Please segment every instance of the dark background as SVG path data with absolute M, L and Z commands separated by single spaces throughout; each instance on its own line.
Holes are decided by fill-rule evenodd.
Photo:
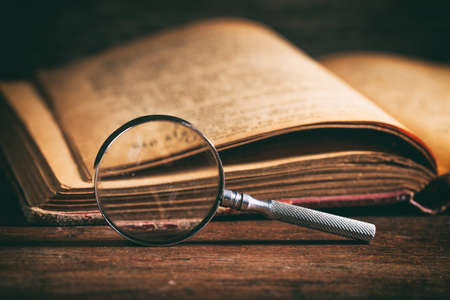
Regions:
M 170 0 L 150 1 L 110 1 L 106 0 L 92 1 L 4 1 L 0 2 L 0 80 L 14 80 L 32 77 L 37 70 L 62 65 L 68 62 L 98 53 L 105 49 L 142 37 L 167 27 L 179 25 L 202 18 L 225 16 L 237 16 L 256 20 L 269 25 L 299 47 L 314 57 L 347 50 L 369 50 L 394 52 L 441 62 L 450 62 L 450 1 L 402 1 L 388 0 L 362 1 L 300 0 L 246 0 L 210 1 L 203 0 L 181 1 Z M 0 187 L 2 206 L 0 224 L 20 224 L 24 222 L 17 202 L 5 175 L 0 171 Z
M 237 16 L 257 20 L 272 27 L 314 57 L 344 50 L 378 50 L 394 52 L 440 61 L 450 62 L 450 1 L 406 1 L 384 0 L 369 1 L 293 0 L 246 0 L 210 1 L 205 0 L 181 1 L 168 0 L 152 1 L 63 1 L 0 1 L 1 21 L 0 79 L 15 79 L 29 76 L 39 69 L 57 66 L 73 60 L 97 53 L 112 46 L 125 43 L 165 28 L 204 18 L 220 16 Z

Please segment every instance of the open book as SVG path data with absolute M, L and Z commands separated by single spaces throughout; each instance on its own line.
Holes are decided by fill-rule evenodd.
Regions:
M 409 201 L 425 211 L 433 213 L 445 209 L 447 198 L 442 194 L 416 197 L 439 179 L 447 185 L 450 162 L 450 68 L 398 57 L 378 54 L 350 54 L 325 58 L 321 65 L 263 25 L 244 20 L 218 19 L 191 24 L 181 28 L 164 32 L 57 69 L 39 72 L 34 82 L 1 82 L 1 139 L 2 161 L 16 187 L 27 219 L 35 223 L 82 224 L 103 222 L 95 201 L 92 179 L 94 162 L 98 149 L 111 132 L 124 123 L 139 116 L 153 114 L 169 114 L 188 120 L 210 138 L 219 151 L 224 165 L 227 188 L 248 193 L 263 199 L 273 199 L 311 207 L 327 207 L 373 205 Z

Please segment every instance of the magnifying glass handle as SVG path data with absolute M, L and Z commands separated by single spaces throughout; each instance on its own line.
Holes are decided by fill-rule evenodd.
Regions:
M 343 236 L 357 240 L 368 241 L 372 240 L 375 236 L 376 228 L 374 224 L 369 223 L 347 218 L 302 207 L 288 204 L 272 200 L 258 200 L 244 193 L 239 193 L 228 190 L 225 190 L 222 202 L 222 206 L 234 208 L 240 210 L 250 210 L 259 212 L 265 215 L 269 218 L 289 223 Z

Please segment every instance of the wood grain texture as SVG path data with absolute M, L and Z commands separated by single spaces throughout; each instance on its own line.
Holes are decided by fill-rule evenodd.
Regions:
M 369 297 L 374 298 L 394 297 L 407 298 L 438 298 L 448 296 L 450 275 L 449 215 L 431 216 L 363 217 L 359 219 L 375 223 L 377 227 L 377 236 L 371 244 L 359 243 L 290 225 L 267 220 L 214 221 L 196 236 L 182 245 L 162 248 L 148 248 L 135 246 L 120 238 L 107 226 L 79 227 L 0 227 L 0 295 L 1 299 L 22 297 L 31 298 L 68 298 L 149 299 L 153 297 L 166 297 L 172 299 L 195 299 L 199 298 L 220 299 L 284 298 L 317 298 L 324 299 Z

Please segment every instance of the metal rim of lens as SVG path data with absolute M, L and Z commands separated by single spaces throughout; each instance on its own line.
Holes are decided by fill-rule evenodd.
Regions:
M 100 148 L 94 163 L 95 172 L 94 179 L 94 186 L 97 205 L 102 215 L 109 225 L 118 233 L 125 238 L 137 244 L 148 246 L 168 246 L 178 244 L 192 236 L 204 227 L 214 216 L 221 200 L 223 196 L 224 186 L 224 177 L 223 166 L 219 155 L 216 149 L 210 140 L 199 130 L 186 120 L 174 116 L 166 115 L 146 115 L 134 119 L 126 123 L 114 131 L 105 141 Z M 206 217 L 190 231 L 178 238 L 174 238 L 170 240 L 162 242 L 153 242 L 137 239 L 124 232 L 117 226 L 114 223 L 103 209 L 99 199 L 97 185 L 99 167 L 103 156 L 109 147 L 117 138 L 128 130 L 143 123 L 153 122 L 154 121 L 168 121 L 178 123 L 188 128 L 193 130 L 208 144 L 216 162 L 218 169 L 219 175 L 218 190 L 215 203 L 214 204 Z

